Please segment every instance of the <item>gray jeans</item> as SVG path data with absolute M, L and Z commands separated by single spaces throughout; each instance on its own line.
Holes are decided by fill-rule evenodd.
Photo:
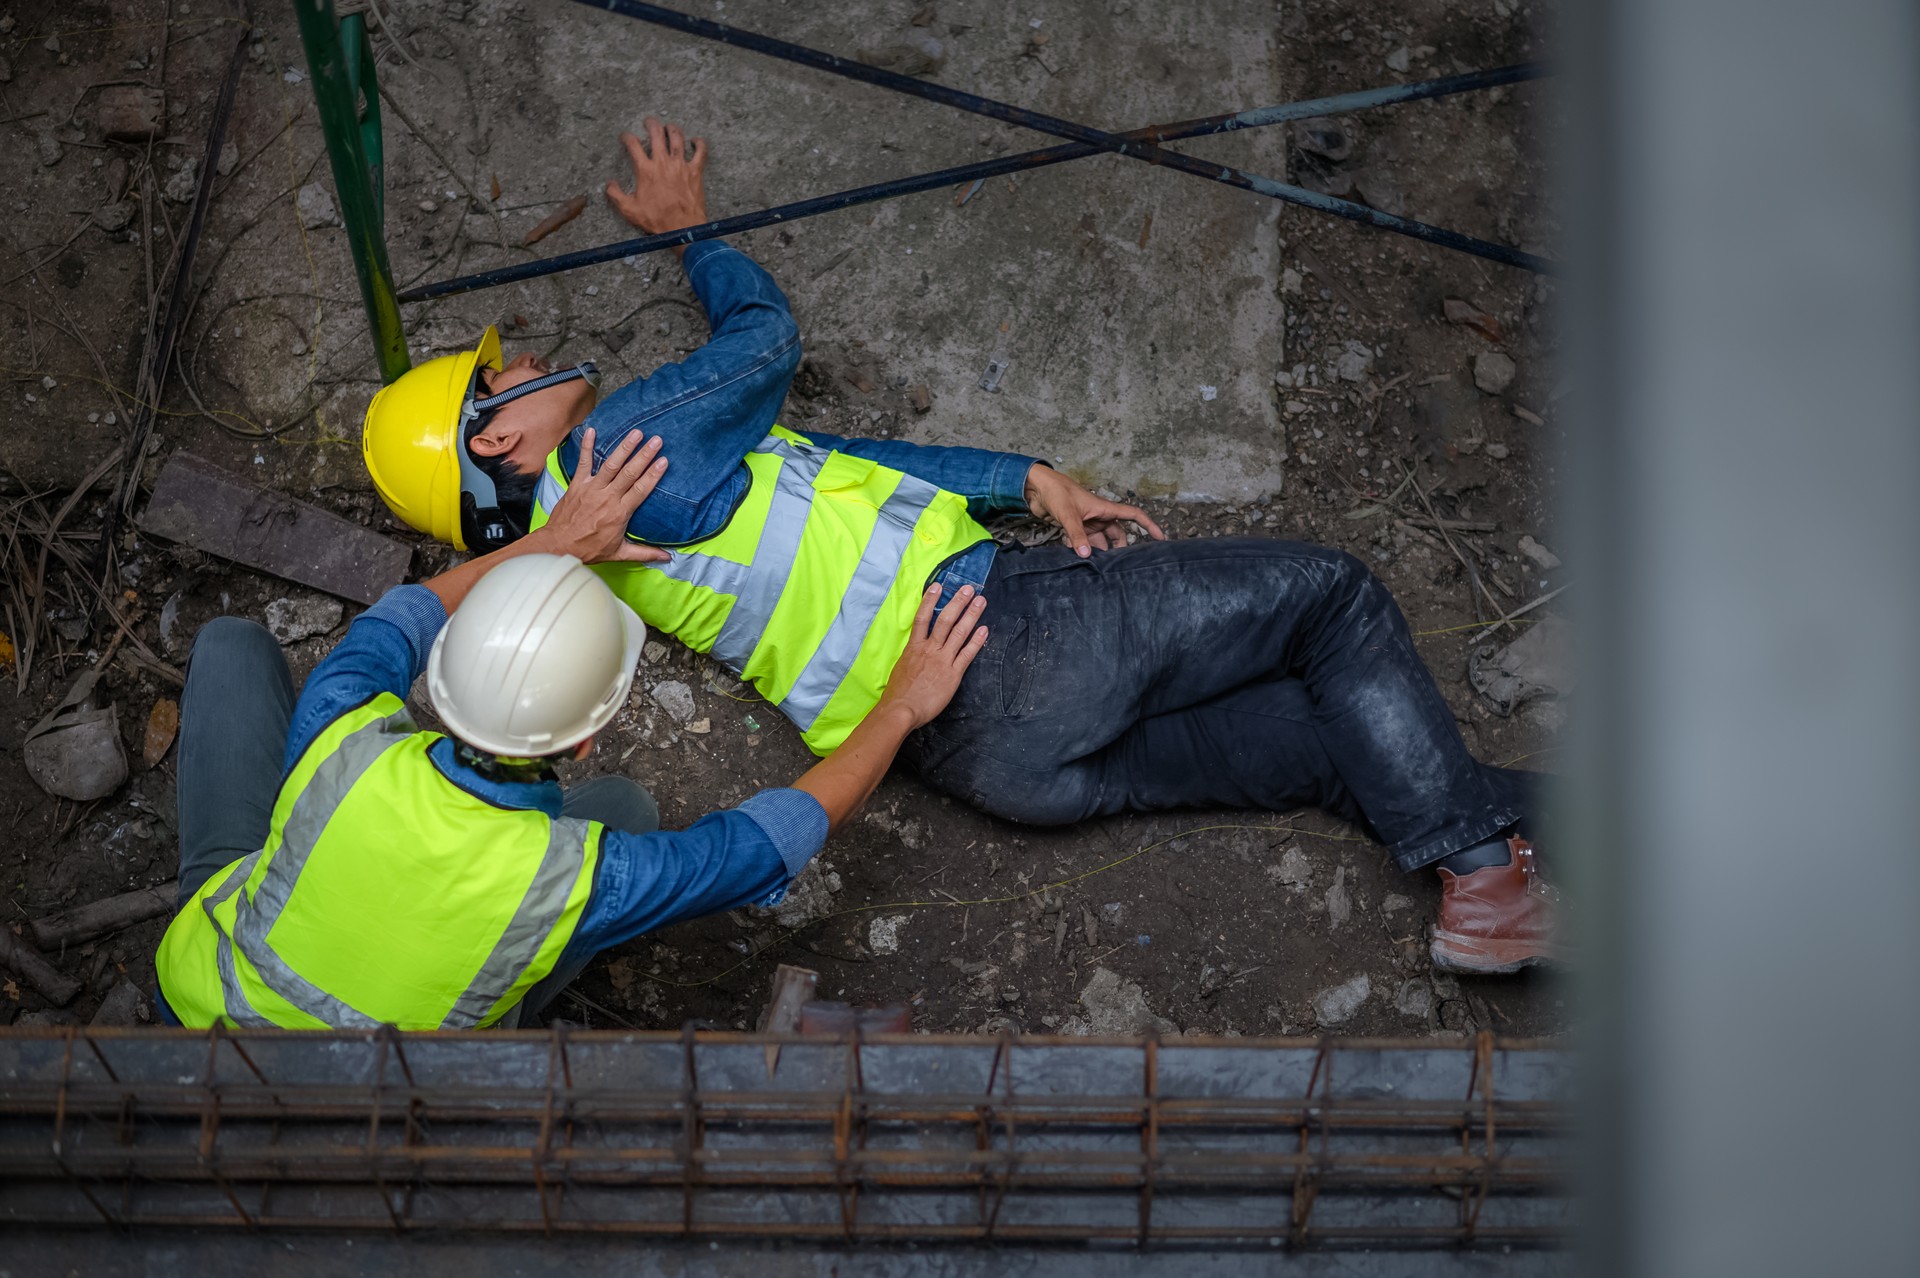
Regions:
M 281 781 L 287 734 L 295 700 L 290 672 L 278 642 L 257 622 L 222 616 L 207 623 L 195 638 L 182 697 L 176 776 L 180 841 L 179 900 L 183 906 L 216 872 L 264 846 Z M 562 815 L 601 822 L 609 827 L 644 834 L 659 829 L 658 807 L 645 789 L 626 777 L 603 775 L 568 789 L 563 800 Z M 592 956 L 568 956 L 509 1013 L 503 1024 L 534 1025 L 537 1014 L 577 976 Z

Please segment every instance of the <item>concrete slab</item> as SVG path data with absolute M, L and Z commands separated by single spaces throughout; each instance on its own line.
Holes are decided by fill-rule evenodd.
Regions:
M 831 368 L 853 366 L 881 388 L 927 385 L 933 409 L 904 417 L 897 432 L 923 442 L 976 444 L 1035 453 L 1093 482 L 1146 495 L 1241 501 L 1278 492 L 1284 446 L 1270 377 L 1284 363 L 1277 206 L 1257 196 L 1104 156 L 987 184 L 961 207 L 953 190 L 842 212 L 738 240 L 774 272 L 791 297 L 811 351 Z M 441 27 L 445 59 L 385 70 L 392 91 L 476 190 L 502 179 L 501 222 L 511 244 L 556 202 L 592 191 L 589 213 L 538 246 L 541 256 L 629 235 L 597 195 L 619 163 L 614 136 L 649 113 L 682 122 L 711 141 L 710 200 L 715 216 L 1051 143 L 1041 135 L 580 7 L 551 5 L 534 14 L 481 0 L 465 27 Z M 866 2 L 825 8 L 735 0 L 709 16 L 841 54 L 902 47 L 939 62 L 930 79 L 1106 127 L 1124 128 L 1280 100 L 1270 4 L 1225 0 L 1195 9 L 1043 0 L 1017 6 L 944 0 L 930 25 L 910 25 L 915 6 Z M 519 314 L 535 346 L 643 372 L 705 335 L 670 260 L 653 258 L 409 308 L 409 326 L 423 352 L 464 342 L 479 324 Z M 422 272 L 437 251 L 416 237 L 417 204 L 459 189 L 400 121 L 388 121 L 390 238 L 400 279 Z M 1285 172 L 1283 130 L 1184 144 L 1193 151 L 1271 174 Z M 430 279 L 534 254 L 486 248 L 454 255 L 423 275 Z M 495 239 L 484 214 L 464 217 L 469 236 Z M 788 417 L 797 427 L 824 408 L 795 402 Z M 591 334 L 633 332 L 616 353 Z M 994 391 L 980 385 L 994 361 L 1005 366 Z M 447 93 L 466 79 L 472 112 Z

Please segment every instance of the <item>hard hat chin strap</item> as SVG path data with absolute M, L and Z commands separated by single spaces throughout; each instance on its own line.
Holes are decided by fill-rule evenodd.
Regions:
M 463 537 L 469 549 L 485 552 L 506 546 L 522 532 L 503 510 L 494 481 L 474 460 L 467 446 L 467 429 L 475 419 L 531 393 L 578 379 L 597 389 L 602 379 L 596 365 L 589 360 L 578 365 L 526 381 L 494 395 L 476 397 L 470 392 L 462 407 L 460 420 L 456 432 L 457 451 L 461 474 L 461 516 Z

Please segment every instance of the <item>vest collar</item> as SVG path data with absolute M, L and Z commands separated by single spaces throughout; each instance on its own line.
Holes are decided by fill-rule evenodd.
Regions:
M 429 748 L 428 757 L 447 780 L 471 794 L 498 807 L 521 810 L 536 810 L 554 819 L 561 817 L 562 789 L 557 781 L 505 782 L 484 776 L 459 762 L 455 756 L 451 740 L 443 737 Z

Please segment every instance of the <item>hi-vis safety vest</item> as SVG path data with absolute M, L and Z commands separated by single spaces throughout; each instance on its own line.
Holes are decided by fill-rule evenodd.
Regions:
M 668 564 L 607 563 L 593 566 L 615 593 L 648 623 L 717 660 L 753 685 L 793 721 L 815 754 L 831 753 L 876 704 L 906 643 L 927 582 L 945 561 L 990 536 L 968 513 L 964 497 L 875 462 L 815 445 L 795 432 L 776 426 L 746 459 L 751 487 L 725 527 L 709 539 L 674 549 Z M 568 482 L 556 449 L 537 488 L 532 527 L 543 525 Z
M 216 874 L 174 918 L 155 960 L 162 992 L 183 1024 L 300 1028 L 396 1026 L 404 1030 L 492 1026 L 553 968 L 574 932 L 590 892 L 603 829 L 599 824 L 495 806 L 446 780 L 426 755 L 437 734 L 418 731 L 399 698 L 384 693 L 333 721 L 305 751 L 280 789 L 265 847 Z

